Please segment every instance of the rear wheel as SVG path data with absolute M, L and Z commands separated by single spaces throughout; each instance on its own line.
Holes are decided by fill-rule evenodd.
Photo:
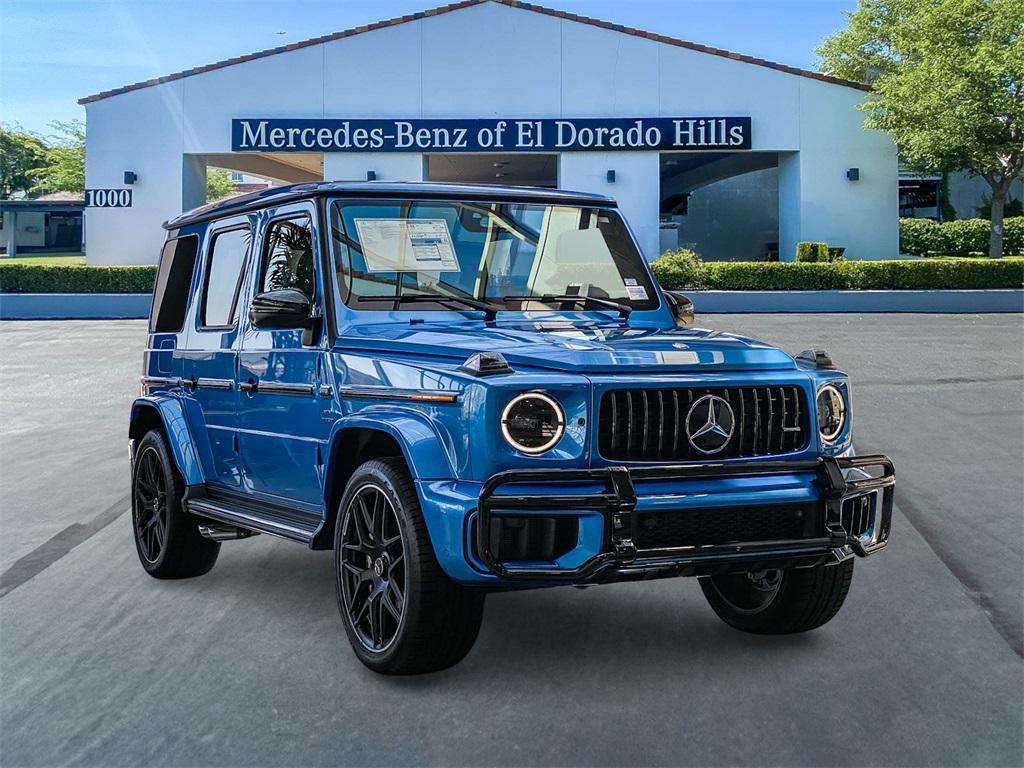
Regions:
M 401 459 L 388 458 L 364 463 L 356 470 L 347 486 L 339 508 L 335 532 L 336 597 L 349 640 L 358 658 L 370 669 L 387 674 L 414 674 L 436 671 L 454 665 L 468 653 L 477 637 L 482 617 L 484 592 L 459 585 L 450 580 L 437 563 L 411 479 Z
M 784 570 L 771 570 L 703 577 L 699 581 L 705 596 L 712 608 L 721 619 L 734 628 L 755 634 L 786 634 L 803 632 L 822 626 L 833 618 L 842 606 L 852 582 L 854 561 L 850 559 L 836 565 Z
M 198 529 L 198 519 L 185 512 L 182 507 L 184 484 L 170 453 L 165 435 L 160 430 L 152 430 L 145 435 L 136 448 L 132 479 L 132 519 L 136 549 L 143 568 L 153 577 L 164 579 L 189 578 L 207 573 L 215 564 L 221 544 L 202 537 Z

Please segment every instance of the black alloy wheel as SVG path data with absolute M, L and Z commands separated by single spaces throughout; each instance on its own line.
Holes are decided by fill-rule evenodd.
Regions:
M 811 567 L 768 570 L 700 577 L 700 586 L 710 606 L 723 621 L 736 629 L 757 634 L 790 634 L 816 629 L 834 618 L 842 606 L 852 583 L 854 560 L 850 558 L 838 563 Z
M 164 468 L 155 446 L 147 444 L 137 458 L 134 494 L 133 519 L 139 552 L 144 561 L 153 564 L 157 563 L 164 550 L 168 525 L 167 489 Z
M 357 638 L 367 650 L 377 653 L 387 650 L 394 641 L 401 627 L 406 604 L 406 558 L 399 520 L 395 509 L 384 490 L 374 483 L 365 483 L 352 495 L 342 524 L 340 562 L 344 605 Z
M 725 575 L 713 578 L 710 583 L 721 599 L 732 610 L 739 614 L 755 615 L 767 608 L 777 595 L 782 581 L 782 570 L 775 569 Z
M 371 459 L 358 466 L 347 481 L 335 516 L 334 545 L 336 600 L 348 639 L 357 658 L 369 669 L 383 674 L 402 675 L 434 672 L 454 665 L 468 654 L 478 634 L 483 613 L 485 593 L 480 589 L 461 585 L 450 579 L 438 562 L 421 509 L 414 481 L 402 456 Z
M 166 579 L 190 578 L 204 574 L 212 568 L 219 554 L 220 543 L 204 538 L 199 531 L 199 518 L 185 511 L 183 504 L 185 489 L 184 481 L 175 463 L 165 434 L 159 430 L 151 430 L 139 442 L 135 451 L 132 476 L 132 527 L 139 560 L 147 573 L 155 578 Z

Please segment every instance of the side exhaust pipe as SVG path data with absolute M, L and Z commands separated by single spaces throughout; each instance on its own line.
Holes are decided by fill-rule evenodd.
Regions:
M 201 535 L 205 538 L 218 542 L 223 541 L 243 539 L 258 535 L 258 532 L 225 524 L 215 523 L 200 523 L 198 529 Z

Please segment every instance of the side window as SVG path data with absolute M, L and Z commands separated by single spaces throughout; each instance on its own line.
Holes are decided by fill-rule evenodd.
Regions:
M 315 296 L 314 266 L 311 219 L 307 216 L 297 218 L 274 221 L 268 226 L 261 272 L 259 293 L 290 288 L 300 290 L 311 299 Z
M 153 332 L 180 332 L 183 327 L 199 241 L 198 237 L 194 235 L 167 240 L 163 248 L 154 288 L 154 294 L 151 312 L 151 328 Z
M 252 236 L 248 227 L 223 231 L 216 234 L 210 246 L 200 318 L 200 324 L 205 327 L 225 327 L 233 325 L 241 277 Z

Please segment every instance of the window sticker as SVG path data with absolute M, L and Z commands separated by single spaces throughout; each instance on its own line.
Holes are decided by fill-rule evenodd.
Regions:
M 368 272 L 461 272 L 453 246 L 447 223 L 444 219 L 357 219 L 355 223 Z
M 624 284 L 627 286 L 634 286 L 638 285 L 637 279 L 628 277 L 624 279 Z
M 648 299 L 648 295 L 645 288 L 646 287 L 634 285 L 627 285 L 626 288 L 629 299 L 643 301 Z

